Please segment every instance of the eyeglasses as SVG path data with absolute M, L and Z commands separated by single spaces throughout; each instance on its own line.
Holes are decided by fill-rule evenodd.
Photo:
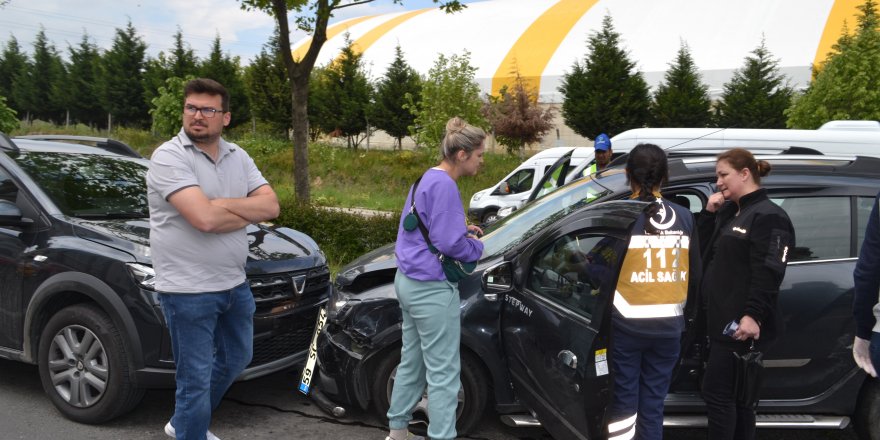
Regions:
M 212 118 L 218 113 L 224 113 L 223 111 L 210 107 L 198 107 L 191 105 L 184 105 L 184 111 L 187 115 L 194 116 L 200 111 L 204 118 Z

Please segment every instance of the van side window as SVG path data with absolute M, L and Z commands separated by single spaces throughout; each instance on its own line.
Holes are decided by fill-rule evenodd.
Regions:
M 531 190 L 534 179 L 534 169 L 530 168 L 526 168 L 514 173 L 507 181 L 510 189 L 510 193 L 513 194 L 519 193 Z
M 793 224 L 795 231 L 795 247 L 791 254 L 790 262 L 847 258 L 851 257 L 851 230 L 850 197 L 793 197 L 787 198 L 771 197 L 772 201 L 782 207 L 787 213 Z

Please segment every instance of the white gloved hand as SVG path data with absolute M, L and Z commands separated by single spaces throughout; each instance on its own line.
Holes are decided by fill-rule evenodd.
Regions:
M 856 364 L 870 375 L 876 378 L 877 374 L 871 360 L 869 352 L 870 341 L 856 336 L 854 340 L 853 349 L 853 354 Z

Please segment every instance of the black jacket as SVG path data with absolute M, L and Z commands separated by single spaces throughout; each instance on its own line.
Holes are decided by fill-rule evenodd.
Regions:
M 723 334 L 723 329 L 729 322 L 748 315 L 757 321 L 761 327 L 760 342 L 763 346 L 775 339 L 781 328 L 777 305 L 779 288 L 784 276 L 788 258 L 794 246 L 794 230 L 791 222 L 784 210 L 768 199 L 766 190 L 761 189 L 740 198 L 740 206 L 732 202 L 725 203 L 715 215 L 704 210 L 701 214 L 698 224 L 701 236 L 710 238 L 704 241 L 703 254 L 704 275 L 702 281 L 701 296 L 705 303 L 708 336 L 714 340 L 724 342 L 733 342 L 731 338 Z

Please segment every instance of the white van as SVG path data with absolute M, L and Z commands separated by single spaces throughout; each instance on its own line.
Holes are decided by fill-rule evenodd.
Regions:
M 641 128 L 628 130 L 611 138 L 614 157 L 619 158 L 640 143 L 650 143 L 660 146 L 671 156 L 682 155 L 714 155 L 735 147 L 745 148 L 755 154 L 804 154 L 880 156 L 880 124 L 875 121 L 830 121 L 817 130 L 771 129 L 676 128 Z M 505 206 L 491 217 L 493 221 L 510 214 L 531 200 L 537 199 L 563 185 L 589 175 L 589 167 L 593 160 L 593 148 L 586 148 L 588 152 L 586 159 L 582 159 L 578 166 L 573 159 L 564 179 L 557 179 L 550 175 L 535 179 L 534 187 L 541 186 L 522 198 L 518 204 Z
M 499 209 L 507 207 L 519 208 L 530 195 L 540 179 L 555 162 L 568 152 L 572 152 L 572 163 L 580 164 L 585 161 L 591 161 L 594 155 L 594 148 L 590 147 L 554 147 L 539 152 L 526 160 L 494 186 L 477 192 L 472 197 L 468 209 L 468 216 L 483 223 L 491 223 L 497 219 L 496 214 Z
M 738 147 L 746 148 L 755 154 L 776 154 L 792 147 L 811 149 L 824 155 L 843 154 L 870 156 L 880 156 L 880 130 L 867 130 L 861 126 L 855 125 L 848 126 L 840 123 L 853 121 L 831 121 L 838 124 L 827 123 L 821 130 L 773 129 L 665 128 L 642 128 L 625 131 L 612 138 L 612 147 L 615 152 L 631 150 L 638 143 L 653 143 L 671 152 L 679 151 L 698 152 L 702 149 L 710 150 L 715 155 L 718 151 Z

